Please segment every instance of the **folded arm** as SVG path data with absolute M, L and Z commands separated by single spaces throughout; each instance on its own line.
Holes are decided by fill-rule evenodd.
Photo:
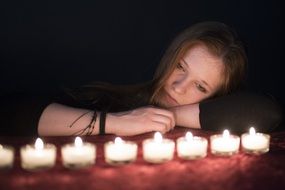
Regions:
M 271 131 L 275 128 L 281 123 L 282 119 L 282 112 L 281 108 L 275 100 L 268 96 L 258 94 L 243 92 L 211 99 L 200 103 L 201 104 L 193 104 L 176 107 L 169 109 L 174 112 L 176 121 L 176 125 L 193 128 L 200 128 L 206 130 L 219 131 L 223 130 L 227 128 L 234 132 L 240 133 L 243 132 L 248 131 L 249 127 L 254 126 L 257 130 L 262 132 Z

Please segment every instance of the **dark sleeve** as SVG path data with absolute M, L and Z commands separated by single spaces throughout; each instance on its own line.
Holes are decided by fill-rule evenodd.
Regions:
M 252 125 L 259 132 L 269 132 L 273 130 L 281 123 L 283 115 L 281 107 L 272 97 L 265 95 L 258 94 L 246 92 L 241 92 L 233 94 L 216 98 L 200 103 L 200 118 L 201 128 L 206 130 L 217 131 L 223 131 L 224 129 L 228 129 L 232 132 L 239 133 L 247 132 Z
M 51 103 L 51 99 L 42 95 L 38 95 L 16 94 L 11 94 L 7 95 L 2 95 L 0 102 L 1 103 L 0 108 L 0 120 L 1 124 L 0 129 L 0 135 L 5 136 L 37 136 L 37 132 L 38 124 L 40 117 L 44 109 Z

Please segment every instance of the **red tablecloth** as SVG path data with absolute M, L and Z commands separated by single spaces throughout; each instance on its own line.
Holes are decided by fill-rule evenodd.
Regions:
M 116 167 L 108 165 L 104 160 L 103 145 L 107 141 L 115 139 L 113 135 L 86 137 L 82 138 L 86 141 L 92 142 L 97 145 L 97 156 L 95 165 L 87 169 L 71 170 L 64 168 L 61 161 L 60 146 L 66 143 L 73 142 L 74 137 L 54 137 L 44 138 L 44 142 L 54 143 L 57 147 L 57 159 L 55 167 L 46 171 L 36 172 L 29 172 L 22 169 L 20 165 L 19 148 L 22 145 L 34 142 L 35 138 L 21 137 L 20 138 L 0 137 L 0 143 L 12 145 L 16 148 L 16 155 L 14 167 L 7 171 L 0 171 L 0 189 L 25 189 L 30 190 L 38 189 L 42 190 L 65 189 L 71 190 L 80 189 L 84 190 L 93 189 L 98 189 L 102 190 L 107 189 L 125 190 L 132 189 L 171 189 L 212 190 L 259 189 L 285 189 L 285 131 L 271 134 L 270 152 L 258 156 L 250 155 L 240 152 L 232 157 L 220 157 L 212 155 L 209 151 L 207 157 L 202 159 L 189 161 L 178 158 L 176 154 L 173 160 L 163 164 L 154 165 L 146 163 L 142 157 L 142 141 L 146 138 L 152 137 L 153 133 L 130 137 L 122 139 L 136 141 L 139 145 L 139 150 L 138 159 L 133 163 L 127 165 Z M 178 128 L 164 135 L 164 136 L 176 140 L 178 137 L 183 136 L 188 129 L 182 128 Z M 199 130 L 191 130 L 193 134 L 209 138 L 212 133 Z

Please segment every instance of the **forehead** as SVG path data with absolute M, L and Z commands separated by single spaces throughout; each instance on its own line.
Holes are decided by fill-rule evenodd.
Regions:
M 197 44 L 189 49 L 184 55 L 182 58 L 183 60 L 188 66 L 191 74 L 199 80 L 203 80 L 207 82 L 212 88 L 219 88 L 223 81 L 224 77 L 224 65 L 222 59 L 210 53 L 210 52 L 206 46 L 202 44 Z

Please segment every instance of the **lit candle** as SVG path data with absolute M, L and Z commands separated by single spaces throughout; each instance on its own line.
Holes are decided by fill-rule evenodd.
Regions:
M 239 137 L 235 135 L 231 135 L 228 130 L 224 130 L 223 134 L 216 135 L 212 135 L 210 138 L 211 144 L 211 152 L 216 155 L 227 156 L 234 155 L 232 154 L 238 153 L 239 149 L 240 142 L 240 138 Z
M 193 137 L 192 133 L 191 132 L 187 132 L 185 136 L 186 137 L 181 137 L 177 139 L 177 151 L 178 155 L 180 158 L 189 159 L 196 159 L 205 157 L 207 154 L 207 150 L 208 142 L 206 138 L 195 136 Z
M 0 167 L 1 171 L 3 169 L 7 169 L 12 168 L 14 160 L 14 148 L 10 146 L 5 145 L 1 145 L 0 143 Z
M 115 165 L 119 165 L 128 163 L 132 162 L 136 159 L 137 155 L 137 144 L 133 142 L 129 141 L 123 141 L 120 137 L 116 137 L 115 140 L 116 141 L 110 141 L 104 144 L 104 151 L 105 161 L 110 164 Z
M 249 133 L 246 133 L 242 134 L 241 138 L 242 144 L 242 148 L 244 152 L 254 154 L 260 154 L 268 152 L 269 150 L 270 135 L 261 133 L 256 133 L 254 128 L 252 126 L 249 131 Z
M 157 132 L 154 134 L 154 138 L 151 139 L 147 139 L 143 141 L 143 157 L 147 162 L 154 163 L 161 163 L 167 161 L 172 160 L 174 152 L 175 144 L 173 140 L 169 139 L 164 139 L 161 134 L 162 133 Z
M 80 137 L 76 137 L 74 143 L 66 144 L 62 146 L 61 150 L 63 165 L 68 168 L 76 169 L 77 168 L 87 167 L 92 165 L 95 163 L 96 155 L 96 147 L 94 144 L 90 143 L 83 143 L 82 139 Z
M 41 170 L 50 168 L 54 166 L 56 157 L 56 147 L 52 144 L 44 144 L 42 140 L 39 138 L 37 138 L 35 144 L 33 145 L 28 145 L 22 146 L 20 150 L 21 160 L 21 165 L 24 169 L 33 171 L 37 170 Z

